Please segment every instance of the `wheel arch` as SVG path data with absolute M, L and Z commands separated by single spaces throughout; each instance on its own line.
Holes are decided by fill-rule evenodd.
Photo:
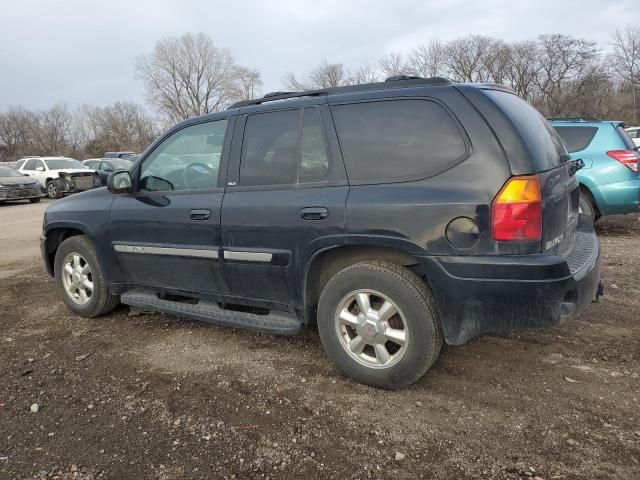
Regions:
M 83 226 L 74 224 L 75 225 L 62 225 L 53 227 L 48 229 L 45 234 L 44 247 L 43 253 L 45 256 L 46 267 L 49 274 L 53 277 L 55 255 L 61 243 L 68 238 L 79 235 L 86 235 L 90 238 L 87 230 Z
M 421 262 L 413 255 L 403 250 L 385 246 L 359 245 L 344 245 L 326 248 L 315 253 L 308 262 L 305 269 L 303 299 L 307 320 L 312 318 L 322 291 L 327 282 L 337 273 L 341 270 L 359 262 L 370 260 L 383 260 L 408 267 L 428 282 L 428 275 L 423 269 Z
M 584 194 L 588 198 L 592 205 L 595 211 L 596 221 L 602 215 L 600 208 L 596 199 L 592 192 L 591 188 L 586 184 L 581 181 L 579 185 L 580 192 Z

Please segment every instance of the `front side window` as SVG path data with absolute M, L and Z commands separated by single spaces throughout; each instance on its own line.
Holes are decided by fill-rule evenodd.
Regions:
M 350 180 L 362 183 L 400 180 L 413 177 L 424 178 L 436 174 L 453 165 L 465 155 L 466 147 L 463 137 L 450 115 L 437 103 L 427 100 L 404 99 L 367 102 L 339 105 L 332 107 L 333 113 Z
M 45 165 L 42 160 L 36 160 L 35 167 L 36 170 L 40 168 L 40 169 L 45 170 L 46 170 Z
M 140 190 L 149 191 L 171 191 L 213 189 L 217 187 L 221 155 L 227 123 L 225 119 L 217 121 L 204 123 L 187 127 L 176 132 L 162 142 L 144 161 L 141 166 L 139 186 Z
M 30 159 L 25 162 L 23 169 L 26 170 L 31 170 L 29 171 L 35 170 L 36 162 L 36 160 L 34 159 Z

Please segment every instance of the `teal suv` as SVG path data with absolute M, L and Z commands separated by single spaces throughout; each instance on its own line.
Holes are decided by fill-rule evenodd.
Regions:
M 623 123 L 619 121 L 603 121 L 593 118 L 562 118 L 560 119 L 551 119 L 551 123 L 563 140 L 573 160 L 581 159 L 585 166 L 576 173 L 580 186 L 580 195 L 579 204 L 581 212 L 589 215 L 596 221 L 602 216 L 640 212 L 640 177 L 638 170 L 640 155 L 637 147 L 624 129 Z

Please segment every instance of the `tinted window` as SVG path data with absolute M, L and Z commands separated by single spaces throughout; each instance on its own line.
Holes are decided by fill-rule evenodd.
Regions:
M 26 170 L 35 170 L 36 161 L 35 159 L 31 159 L 26 161 L 24 166 L 23 169 Z
M 554 127 L 566 145 L 568 152 L 572 153 L 584 150 L 591 142 L 597 132 L 597 127 L 584 127 L 556 126 Z
M 299 110 L 282 111 L 251 115 L 247 118 L 242 149 L 239 183 L 242 186 L 252 186 L 292 184 L 296 183 L 298 158 L 298 137 L 300 114 Z
M 44 170 L 45 169 L 45 165 L 42 160 L 36 160 L 34 169 L 36 169 L 40 168 Z
M 176 132 L 161 143 L 142 163 L 140 177 L 140 189 L 150 191 L 192 190 L 217 188 L 220 158 L 225 135 L 227 119 L 190 126 Z
M 301 151 L 301 158 L 298 177 L 299 183 L 324 181 L 327 177 L 329 172 L 329 157 L 325 134 L 319 110 L 316 108 L 306 108 L 304 112 L 302 128 Z
M 561 165 L 561 157 L 565 152 L 565 148 L 559 136 L 547 120 L 534 108 L 515 94 L 497 90 L 484 90 L 485 94 L 495 103 L 511 122 L 522 138 L 531 155 L 531 159 L 537 171 L 544 171 Z
M 342 149 L 347 165 L 350 179 L 356 181 L 377 181 L 389 179 L 415 176 L 426 177 L 437 173 L 453 163 L 465 154 L 466 150 L 463 138 L 455 123 L 446 111 L 435 102 L 423 100 L 394 100 L 341 105 L 332 108 Z

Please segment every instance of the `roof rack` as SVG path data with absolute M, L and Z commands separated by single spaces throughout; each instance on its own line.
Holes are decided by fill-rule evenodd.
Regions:
M 262 98 L 240 101 L 229 106 L 228 109 L 240 108 L 241 107 L 259 105 L 267 102 L 297 98 L 324 96 L 334 94 L 396 88 L 403 86 L 444 85 L 448 85 L 453 82 L 443 77 L 435 77 L 427 78 L 401 75 L 388 78 L 383 82 L 353 85 L 323 89 L 294 92 L 282 92 L 278 91 L 265 94 Z
M 583 116 L 580 116 L 576 117 L 558 117 L 548 118 L 549 121 L 555 121 L 576 122 L 601 122 L 601 120 L 595 117 Z

